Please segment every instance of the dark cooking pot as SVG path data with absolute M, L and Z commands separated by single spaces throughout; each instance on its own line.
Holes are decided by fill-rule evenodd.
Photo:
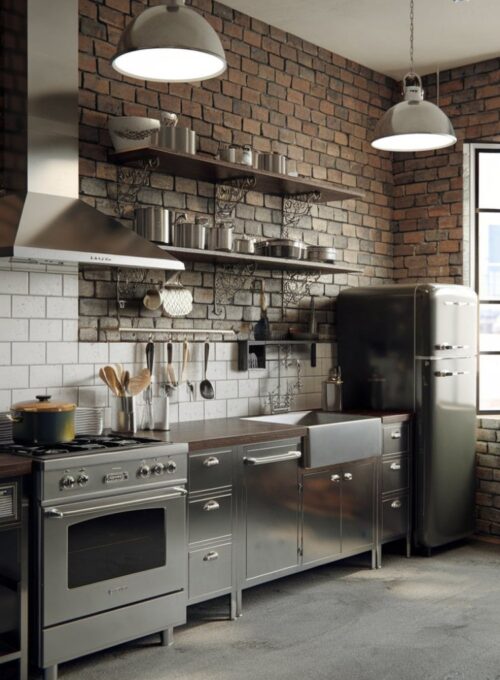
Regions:
M 12 423 L 12 433 L 14 442 L 21 444 L 36 445 L 49 445 L 68 442 L 73 440 L 75 436 L 75 404 L 62 402 L 50 402 L 51 396 L 36 396 L 36 401 L 17 403 L 11 407 L 11 412 L 8 416 Z

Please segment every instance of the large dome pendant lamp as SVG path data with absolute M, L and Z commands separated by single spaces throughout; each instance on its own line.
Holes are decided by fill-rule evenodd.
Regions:
M 158 82 L 197 82 L 218 76 L 226 70 L 227 66 L 224 50 L 217 34 L 210 24 L 197 12 L 185 6 L 185 0 L 166 0 L 163 4 L 146 9 L 128 24 L 121 35 L 112 63 L 113 68 L 120 73 L 129 77 Z
M 414 72 L 414 0 L 410 0 L 410 72 L 403 77 L 403 90 L 404 100 L 389 109 L 378 122 L 375 129 L 374 138 L 371 144 L 374 148 L 394 152 L 405 152 L 428 151 L 447 147 L 453 145 L 457 140 L 453 127 L 448 117 L 439 107 L 432 103 L 424 100 L 424 95 L 421 78 Z

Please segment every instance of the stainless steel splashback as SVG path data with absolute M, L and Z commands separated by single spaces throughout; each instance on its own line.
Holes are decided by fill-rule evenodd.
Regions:
M 5 195 L 0 200 L 0 255 L 45 261 L 76 262 L 177 270 L 184 269 L 183 264 L 120 223 L 79 199 L 78 20 L 78 0 L 16 0 L 16 4 L 7 2 L 1 11 L 5 34 L 14 25 L 23 32 L 10 40 L 2 40 L 4 106 L 3 155 Z M 19 50 L 25 44 L 24 54 Z

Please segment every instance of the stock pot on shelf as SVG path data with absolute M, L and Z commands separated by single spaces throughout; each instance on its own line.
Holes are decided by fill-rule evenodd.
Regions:
M 21 402 L 11 406 L 10 412 L 7 416 L 12 423 L 12 434 L 14 443 L 30 445 L 49 445 L 69 442 L 75 438 L 75 415 L 76 405 L 72 403 L 52 401 L 50 396 L 46 395 L 36 396 L 36 401 Z

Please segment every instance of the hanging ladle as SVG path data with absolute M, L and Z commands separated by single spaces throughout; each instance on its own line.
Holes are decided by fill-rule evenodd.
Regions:
M 207 378 L 207 369 L 208 365 L 209 351 L 210 347 L 209 342 L 205 342 L 204 349 L 204 380 L 200 384 L 200 392 L 201 396 L 205 399 L 213 399 L 215 395 L 213 386 Z

